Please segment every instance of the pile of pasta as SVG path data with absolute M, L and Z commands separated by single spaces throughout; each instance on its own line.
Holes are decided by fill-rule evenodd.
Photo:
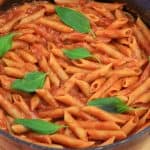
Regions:
M 137 20 L 128 13 L 123 10 L 124 4 L 116 3 L 104 3 L 82 0 L 71 2 L 67 1 L 63 3 L 59 0 L 55 5 L 45 1 L 41 1 L 29 3 L 14 7 L 9 10 L 0 13 L 0 35 L 1 37 L 9 33 L 17 33 L 13 39 L 12 47 L 0 60 L 0 128 L 21 139 L 34 143 L 50 147 L 61 148 L 65 147 L 76 148 L 82 148 L 107 145 L 126 138 L 131 135 L 136 133 L 150 126 L 150 63 L 147 56 L 150 55 L 150 31 L 138 16 Z M 56 13 L 55 8 L 56 5 L 67 7 L 82 13 L 89 19 L 92 30 L 95 35 L 79 32 L 62 22 Z M 23 78 L 28 72 L 39 71 L 47 73 L 43 88 L 39 89 L 32 93 L 22 92 L 11 88 L 11 85 L 14 80 Z M 38 134 L 19 124 L 15 124 L 13 120 L 17 118 L 39 119 L 67 126 L 56 133 L 49 135 Z M 97 98 L 111 97 L 115 96 L 121 99 L 129 106 L 136 108 L 126 113 L 111 113 L 97 107 L 86 105 L 91 100 Z M 94 57 L 75 60 L 68 58 L 63 52 L 64 49 L 72 49 L 82 47 L 87 48 Z

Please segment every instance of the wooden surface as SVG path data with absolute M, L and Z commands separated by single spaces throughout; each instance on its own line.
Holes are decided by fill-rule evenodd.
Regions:
M 18 145 L 13 143 L 10 141 L 3 139 L 5 138 L 0 137 L 0 150 L 32 150 L 34 149 L 29 149 L 28 147 L 24 148 L 26 147 L 19 145 L 18 147 Z M 131 146 L 129 145 L 128 147 L 124 147 L 120 149 L 119 147 L 119 150 L 150 150 L 150 134 L 148 137 L 141 141 Z
M 126 147 L 126 150 L 150 150 L 150 136 L 148 137 L 142 141 L 137 143 L 135 144 L 137 145 L 135 145 L 130 148 L 130 145 L 127 149 Z

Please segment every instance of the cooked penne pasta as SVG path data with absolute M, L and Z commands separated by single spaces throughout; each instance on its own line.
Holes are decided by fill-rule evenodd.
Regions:
M 78 122 L 66 111 L 65 110 L 64 116 L 64 120 L 69 127 L 76 136 L 80 138 L 78 139 L 84 140 L 82 141 L 87 141 L 87 133 L 82 127 L 81 128 L 79 123 L 78 125 Z
M 55 30 L 62 32 L 69 33 L 73 31 L 73 29 L 61 23 L 61 22 L 50 20 L 46 18 L 40 18 L 40 19 L 36 21 L 36 22 L 47 26 Z
M 92 46 L 93 46 L 97 49 L 105 53 L 114 58 L 119 59 L 123 58 L 125 56 L 123 54 L 116 50 L 114 46 L 103 43 L 100 43 L 96 44 L 92 44 Z
M 96 117 L 101 120 L 108 121 L 113 121 L 119 123 L 125 122 L 121 119 L 117 118 L 110 114 L 102 110 L 95 107 L 91 107 L 87 106 L 82 109 L 82 110 Z
M 145 82 L 138 87 L 132 92 L 130 93 L 129 98 L 129 103 L 128 101 L 129 104 L 133 103 L 134 100 L 138 98 L 138 96 L 139 96 L 145 92 L 150 88 L 149 85 L 150 87 L 150 78 L 148 78 Z
M 91 141 L 88 142 L 74 138 L 72 138 L 62 134 L 55 134 L 51 136 L 52 141 L 53 141 L 62 145 L 67 146 L 73 148 L 84 148 L 92 146 L 94 143 L 95 142 L 89 142 Z
M 115 143 L 145 129 L 150 127 L 150 64 L 149 60 L 150 48 L 150 44 L 149 29 L 139 17 L 135 18 L 124 9 L 124 3 L 107 3 L 88 0 L 54 0 L 53 4 L 48 1 L 33 1 L 22 3 L 0 13 L 0 129 L 9 133 L 16 138 L 44 147 L 55 149 L 91 149 Z
M 7 113 L 15 118 L 24 118 L 25 117 L 24 113 L 20 112 L 18 108 L 12 104 L 1 95 L 0 96 L 0 105 Z
M 105 140 L 109 138 L 110 137 L 116 136 L 114 137 L 117 139 L 122 139 L 126 138 L 126 135 L 123 131 L 119 130 L 111 130 L 113 131 L 109 130 L 102 130 L 88 129 L 87 131 L 89 135 L 89 138 L 93 140 Z

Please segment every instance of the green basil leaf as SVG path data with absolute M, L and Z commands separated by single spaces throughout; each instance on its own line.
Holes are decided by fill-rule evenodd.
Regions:
M 104 98 L 100 98 L 94 99 L 87 103 L 89 104 L 86 105 L 100 107 L 102 109 L 109 112 L 120 113 L 124 113 L 129 111 L 130 109 L 130 107 L 125 104 L 122 100 L 116 97 L 108 97 Z
M 24 126 L 37 133 L 42 134 L 53 134 L 57 132 L 58 131 L 60 131 L 58 130 L 64 127 L 64 126 L 59 125 L 49 122 L 44 121 L 39 119 L 15 119 L 14 123 L 16 124 L 20 124 Z
M 13 37 L 15 36 L 15 33 L 12 33 L 5 35 L 1 37 L 0 38 L 0 57 L 1 57 L 12 48 Z
M 90 57 L 92 56 L 90 52 L 89 53 L 88 49 L 80 47 L 81 48 L 76 48 L 69 50 L 64 50 L 64 56 L 65 54 L 68 58 L 73 59 L 80 59 Z
M 46 73 L 40 72 L 31 72 L 27 74 L 26 74 L 23 79 L 17 79 L 13 82 L 11 88 L 12 86 L 12 89 L 18 90 L 26 92 L 35 92 L 37 88 L 38 89 L 39 89 L 43 87 L 44 85 L 45 80 L 46 76 Z
M 62 21 L 67 25 L 71 27 L 75 30 L 82 33 L 89 33 L 91 30 L 89 19 L 81 13 L 72 9 L 65 7 L 63 7 L 57 6 L 55 9 L 58 16 L 60 17 L 61 21 Z

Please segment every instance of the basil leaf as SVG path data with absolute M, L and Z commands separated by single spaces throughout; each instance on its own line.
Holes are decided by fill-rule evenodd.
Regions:
M 8 51 L 12 48 L 13 37 L 15 36 L 15 33 L 11 33 L 6 35 L 5 35 L 1 37 L 0 38 L 0 57 L 1 57 Z
M 120 113 L 128 112 L 130 109 L 130 107 L 126 105 L 123 101 L 116 97 L 108 97 L 104 98 L 100 98 L 94 99 L 87 103 L 89 104 L 86 105 L 100 107 L 102 109 L 109 112 Z
M 37 88 L 38 89 L 39 89 L 43 87 L 45 81 L 46 75 L 46 73 L 40 72 L 31 72 L 27 74 L 26 74 L 23 79 L 17 79 L 13 82 L 11 87 L 13 88 L 11 89 L 20 90 L 26 92 L 35 92 Z
M 52 134 L 56 133 L 59 129 L 63 128 L 64 126 L 59 125 L 49 122 L 44 121 L 39 119 L 17 119 L 13 122 L 16 124 L 20 124 L 30 129 L 31 130 L 40 134 Z
M 90 52 L 89 53 L 88 49 L 80 47 L 81 48 L 76 48 L 69 50 L 64 50 L 64 55 L 71 59 L 80 59 L 90 57 L 92 56 Z
M 75 30 L 82 33 L 89 33 L 91 30 L 89 19 L 81 13 L 72 9 L 65 7 L 63 7 L 57 6 L 55 9 L 58 16 L 60 17 L 61 21 L 62 21 L 67 25 L 71 27 Z

